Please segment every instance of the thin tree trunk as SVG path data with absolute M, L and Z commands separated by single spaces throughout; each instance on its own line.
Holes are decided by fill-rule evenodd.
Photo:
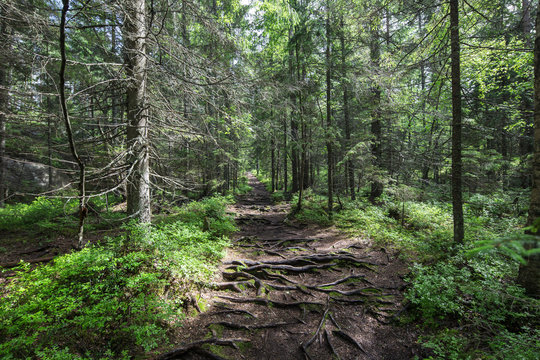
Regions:
M 288 189 L 288 171 L 287 156 L 288 152 L 287 147 L 287 119 L 288 118 L 284 117 L 283 126 L 283 139 L 284 143 L 283 150 L 283 184 L 284 182 L 283 189 L 284 193 L 287 193 Z
M 3 207 L 5 203 L 6 188 L 5 177 L 5 157 L 6 135 L 6 124 L 8 108 L 8 78 L 5 64 L 0 65 L 0 207 Z M 2 23 L 0 29 L 0 40 L 3 44 L 7 44 L 8 41 L 6 21 L 3 12 L 0 15 Z
M 341 17 L 341 28 L 340 37 L 342 54 L 341 52 L 342 70 L 343 103 L 343 107 L 345 138 L 345 152 L 351 151 L 351 129 L 349 107 L 348 81 L 347 74 L 346 54 L 345 43 L 344 26 L 343 17 Z M 355 191 L 354 170 L 354 163 L 348 154 L 348 158 L 345 165 L 345 181 L 350 193 L 351 201 L 356 199 Z
M 85 178 L 85 165 L 81 158 L 77 152 L 74 140 L 66 102 L 65 89 L 65 72 L 67 60 L 66 57 L 66 48 L 65 44 L 66 36 L 65 31 L 66 19 L 69 8 L 69 0 L 63 0 L 63 6 L 61 15 L 60 30 L 60 44 L 61 64 L 59 74 L 60 103 L 61 107 L 67 134 L 71 153 L 79 168 L 79 220 L 78 243 L 78 247 L 79 249 L 83 247 L 84 235 L 84 224 L 88 211 L 86 207 Z
M 5 179 L 5 158 L 6 136 L 6 117 L 8 105 L 7 79 L 6 71 L 4 66 L 0 66 L 0 207 L 3 207 L 5 203 L 6 188 Z
M 275 177 L 276 172 L 275 159 L 275 146 L 274 139 L 272 136 L 271 141 L 271 192 L 274 193 L 276 188 Z
M 381 90 L 378 84 L 372 88 L 373 98 L 373 106 L 371 128 L 371 132 L 374 138 L 371 150 L 373 158 L 373 163 L 377 169 L 382 166 L 382 149 L 381 145 L 382 141 L 382 135 L 381 112 L 380 106 L 381 98 Z M 379 32 L 380 29 L 379 20 L 375 19 L 372 24 L 371 35 L 370 53 L 371 61 L 377 72 L 380 64 L 380 55 Z M 371 190 L 369 200 L 373 203 L 382 195 L 383 189 L 383 183 L 379 178 L 377 173 L 371 184 Z
M 307 189 L 309 186 L 309 160 L 308 146 L 307 123 L 306 110 L 304 102 L 304 95 L 301 91 L 299 101 L 301 121 L 301 147 L 302 153 L 301 176 L 303 177 L 301 186 L 303 190 Z M 301 78 L 298 78 L 302 84 L 305 83 L 307 71 L 306 70 L 306 64 L 303 60 Z
M 295 117 L 295 111 L 296 97 L 295 90 L 293 89 L 290 96 L 292 109 L 290 117 L 291 129 L 291 161 L 292 183 L 292 187 L 291 192 L 293 193 L 298 191 L 298 149 L 297 151 L 298 143 L 298 126 Z M 291 84 L 292 85 L 294 78 L 293 58 L 294 54 L 294 50 L 292 46 L 292 39 L 293 35 L 291 26 L 289 33 L 289 76 Z
M 326 143 L 327 151 L 327 163 L 328 169 L 327 176 L 328 198 L 328 214 L 331 219 L 333 215 L 333 152 L 331 135 L 332 131 L 332 120 L 331 97 L 331 78 L 332 74 L 331 53 L 331 38 L 330 15 L 330 2 L 327 0 L 326 7 L 327 5 L 326 24 L 326 49 L 325 53 L 326 59 L 326 115 L 327 139 Z
M 540 215 L 540 5 L 539 7 L 536 20 L 536 35 L 534 49 L 534 72 L 535 76 L 534 81 L 534 149 L 532 175 L 533 181 L 527 225 L 531 225 L 536 222 Z M 540 298 L 540 255 L 536 254 L 527 258 L 527 264 L 520 266 L 517 282 L 525 288 L 527 294 L 536 298 Z M 528 244 L 525 248 L 530 249 L 534 247 L 538 248 L 540 244 L 537 240 L 535 244 Z M 540 233 L 536 231 L 536 236 Z
M 47 147 L 48 169 L 48 188 L 49 192 L 52 188 L 53 184 L 53 179 L 52 156 L 52 123 L 51 125 L 52 116 L 49 112 L 47 115 Z M 50 109 L 49 104 L 51 99 L 47 98 L 47 108 Z
M 148 139 L 148 111 L 146 103 L 147 66 L 146 47 L 146 9 L 144 0 L 134 0 L 126 2 L 124 30 L 124 42 L 126 57 L 126 68 L 128 80 L 127 87 L 127 146 L 131 154 L 128 164 L 134 168 L 128 176 L 127 191 L 127 207 L 128 215 L 137 217 L 141 223 L 150 223 L 151 219 L 150 188 L 150 179 Z
M 454 241 L 457 243 L 462 243 L 464 238 L 464 224 L 462 202 L 462 170 L 461 147 L 461 133 L 462 127 L 461 120 L 462 116 L 461 101 L 460 66 L 459 21 L 459 4 L 458 0 L 450 0 L 451 53 L 452 101 L 452 187 L 454 233 Z

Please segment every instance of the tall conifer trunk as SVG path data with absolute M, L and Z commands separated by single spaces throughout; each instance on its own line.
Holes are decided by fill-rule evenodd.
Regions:
M 379 85 L 375 84 L 372 88 L 373 100 L 373 106 L 371 126 L 371 133 L 374 137 L 371 151 L 373 158 L 373 163 L 376 168 L 380 168 L 382 165 L 382 133 L 381 110 L 380 106 L 381 98 L 381 90 Z M 371 29 L 370 58 L 374 68 L 377 73 L 379 72 L 381 50 L 379 42 L 380 21 L 379 17 L 372 20 Z M 379 178 L 379 175 L 375 175 L 375 179 L 371 182 L 371 190 L 369 199 L 372 203 L 376 201 L 376 199 L 382 195 L 384 187 L 382 182 Z
M 8 89 L 7 73 L 5 64 L 7 59 L 3 59 L 3 63 L 0 67 L 0 207 L 4 207 L 6 189 L 5 178 L 5 159 L 6 131 L 6 122 L 7 118 L 6 116 L 8 109 L 8 94 L 7 87 Z M 3 11 L 0 11 L 0 34 L 0 42 L 2 46 L 6 46 L 8 41 L 7 30 L 7 26 Z
M 529 211 L 527 224 L 532 225 L 540 216 L 540 5 L 536 20 L 536 35 L 534 47 L 534 144 L 533 167 L 533 184 L 531 194 Z M 527 265 L 521 266 L 519 270 L 518 283 L 524 287 L 528 295 L 538 298 L 540 298 L 540 255 L 530 256 L 527 260 Z M 538 247 L 540 245 L 537 240 L 535 244 L 528 244 L 527 248 Z
M 349 107 L 349 97 L 348 86 L 347 69 L 346 58 L 344 21 L 342 15 L 340 24 L 341 26 L 340 38 L 341 46 L 342 78 L 343 96 L 343 108 L 344 124 L 346 152 L 351 149 L 351 129 Z M 354 165 L 351 158 L 348 157 L 345 168 L 345 182 L 349 189 L 351 200 L 355 200 L 355 188 L 354 169 Z
M 149 223 L 151 219 L 150 196 L 150 179 L 148 139 L 148 111 L 146 102 L 147 68 L 146 45 L 146 15 L 145 0 L 125 0 L 124 40 L 126 61 L 126 70 L 128 78 L 127 87 L 127 144 L 130 156 L 128 161 L 131 168 L 127 181 L 127 206 L 128 214 L 135 217 L 142 223 Z
M 330 218 L 332 217 L 333 209 L 333 153 L 331 133 L 332 127 L 331 91 L 331 78 L 332 74 L 331 51 L 331 38 L 330 15 L 330 1 L 327 1 L 326 32 L 326 103 L 327 139 L 326 143 L 327 151 L 327 165 L 328 169 L 327 174 L 328 198 L 328 213 Z
M 461 133 L 462 125 L 461 121 L 462 117 L 461 100 L 460 67 L 459 20 L 459 13 L 458 0 L 450 0 L 451 61 L 452 97 L 452 180 L 452 189 L 454 232 L 454 240 L 457 244 L 463 242 L 464 234 L 464 224 L 462 202 L 462 182 Z

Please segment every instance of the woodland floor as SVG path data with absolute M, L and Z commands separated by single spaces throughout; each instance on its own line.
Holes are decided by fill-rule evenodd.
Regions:
M 228 251 L 221 268 L 221 279 L 213 291 L 204 292 L 199 300 L 205 311 L 188 319 L 176 335 L 178 349 L 157 358 L 161 359 L 224 359 L 411 359 L 417 354 L 416 335 L 413 327 L 397 326 L 396 319 L 401 315 L 404 285 L 403 277 L 408 272 L 406 264 L 383 248 L 374 248 L 368 239 L 349 238 L 332 227 L 326 228 L 292 222 L 286 219 L 289 209 L 287 205 L 273 205 L 269 194 L 258 180 L 250 174 L 249 181 L 253 191 L 239 198 L 237 203 L 228 210 L 235 215 L 240 231 L 234 236 L 234 244 Z

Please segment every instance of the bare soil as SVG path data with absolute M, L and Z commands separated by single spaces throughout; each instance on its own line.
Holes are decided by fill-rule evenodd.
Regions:
M 177 349 L 162 355 L 157 359 L 375 359 L 387 360 L 410 359 L 418 354 L 415 330 L 411 327 L 398 325 L 396 319 L 400 316 L 403 305 L 404 276 L 408 271 L 406 265 L 393 254 L 381 248 L 374 248 L 369 240 L 348 237 L 333 227 L 323 227 L 301 224 L 287 219 L 288 205 L 273 205 L 270 196 L 261 183 L 250 174 L 249 179 L 253 191 L 239 198 L 238 203 L 229 209 L 234 214 L 241 230 L 234 236 L 234 246 L 230 248 L 222 265 L 221 279 L 215 283 L 214 290 L 201 293 L 198 303 L 203 312 L 188 319 L 175 336 Z

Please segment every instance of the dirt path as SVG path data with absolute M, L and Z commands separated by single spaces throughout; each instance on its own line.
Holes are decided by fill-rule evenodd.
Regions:
M 414 333 L 409 329 L 392 325 L 393 317 L 401 309 L 403 282 L 402 277 L 407 271 L 406 266 L 381 249 L 370 249 L 368 241 L 348 238 L 333 228 L 309 227 L 284 221 L 288 210 L 287 205 L 272 205 L 271 199 L 261 183 L 249 174 L 252 192 L 238 200 L 238 204 L 231 208 L 241 229 L 235 236 L 234 247 L 229 250 L 223 265 L 222 282 L 216 284 L 216 291 L 204 294 L 201 303 L 206 305 L 206 312 L 192 318 L 181 328 L 179 347 L 175 352 L 162 355 L 161 359 L 360 359 L 410 359 L 416 354 Z

